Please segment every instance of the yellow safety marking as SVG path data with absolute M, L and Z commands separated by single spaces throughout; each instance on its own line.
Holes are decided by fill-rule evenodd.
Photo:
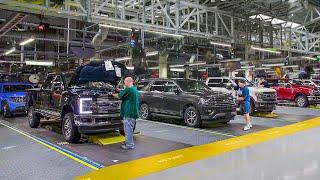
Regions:
M 117 132 L 113 132 L 115 133 L 109 133 L 96 135 L 90 136 L 89 137 L 88 141 L 96 144 L 103 145 L 108 145 L 118 143 L 125 141 L 125 137 L 121 135 Z
M 182 149 L 160 154 L 123 163 L 106 167 L 82 176 L 76 177 L 77 180 L 103 180 L 105 179 L 112 180 L 131 179 L 143 176 L 175 167 L 188 163 L 215 156 L 224 153 L 259 143 L 284 136 L 315 127 L 320 126 L 320 117 L 319 117 L 298 123 L 281 127 L 277 127 L 241 136 L 207 144 Z M 156 148 L 155 146 L 150 148 Z
M 320 106 L 318 105 L 311 105 L 307 107 L 310 109 L 320 109 Z
M 99 169 L 95 167 L 86 162 L 85 162 L 70 155 L 54 147 L 40 141 L 34 138 L 23 132 L 9 126 L 3 123 L 1 123 L 1 124 L 14 131 L 17 132 L 26 137 L 33 140 L 34 141 L 44 146 L 61 154 L 73 160 L 90 168 L 96 170 L 97 170 Z
M 256 112 L 255 111 L 254 116 L 259 117 L 273 118 L 278 117 L 278 115 L 274 113 L 264 112 Z

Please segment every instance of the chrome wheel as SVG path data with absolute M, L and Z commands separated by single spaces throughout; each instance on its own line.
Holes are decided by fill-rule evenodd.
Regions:
M 186 114 L 186 119 L 189 125 L 194 126 L 196 124 L 197 120 L 197 116 L 196 112 L 190 110 L 190 112 L 189 110 Z
M 68 117 L 65 121 L 64 126 L 64 132 L 65 136 L 69 138 L 71 134 L 71 129 L 72 129 L 71 125 L 71 121 Z
M 307 105 L 307 99 L 303 96 L 299 96 L 298 98 L 297 96 L 296 103 L 298 107 L 306 107 Z
M 149 111 L 148 113 L 148 107 L 147 106 L 143 104 L 140 109 L 140 111 L 142 119 L 146 119 L 148 115 Z

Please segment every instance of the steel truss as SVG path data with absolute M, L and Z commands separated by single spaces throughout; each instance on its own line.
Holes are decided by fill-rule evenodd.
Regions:
M 295 29 L 278 25 L 274 25 L 267 22 L 255 19 L 250 19 L 240 15 L 236 15 L 216 9 L 207 5 L 211 0 L 199 1 L 201 0 L 65 0 L 61 6 L 55 6 L 50 0 L 46 0 L 41 4 L 37 5 L 14 1 L 0 0 L 0 8 L 29 13 L 33 13 L 73 19 L 82 20 L 99 24 L 104 24 L 121 27 L 141 29 L 143 34 L 148 33 L 153 31 L 201 38 L 232 43 L 247 43 L 295 51 L 300 51 L 304 53 L 319 52 L 320 35 L 308 32 L 307 28 L 301 27 Z M 312 15 L 313 19 L 305 19 L 309 22 L 318 20 L 320 15 L 317 11 L 319 17 Z

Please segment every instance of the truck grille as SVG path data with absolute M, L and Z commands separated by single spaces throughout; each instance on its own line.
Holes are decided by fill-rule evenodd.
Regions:
M 209 101 L 210 103 L 211 104 L 217 106 L 226 107 L 230 107 L 234 105 L 235 104 L 233 100 L 234 99 L 228 99 L 228 97 L 212 97 L 212 99 L 211 97 Z
M 95 111 L 93 111 L 97 114 L 108 114 L 119 113 L 120 111 L 121 102 L 118 100 L 113 99 L 113 98 L 104 97 L 102 98 L 97 98 Z
M 264 101 L 276 101 L 277 99 L 276 94 L 273 92 L 264 92 L 262 95 L 263 102 Z

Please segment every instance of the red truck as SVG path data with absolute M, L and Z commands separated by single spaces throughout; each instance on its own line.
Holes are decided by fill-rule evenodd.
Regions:
M 309 105 L 320 104 L 320 89 L 313 86 L 309 86 L 293 83 L 292 80 L 288 79 L 268 79 L 268 80 L 271 85 L 271 87 L 277 91 L 277 98 L 279 101 L 283 100 L 290 101 L 294 101 L 298 107 L 306 107 Z

